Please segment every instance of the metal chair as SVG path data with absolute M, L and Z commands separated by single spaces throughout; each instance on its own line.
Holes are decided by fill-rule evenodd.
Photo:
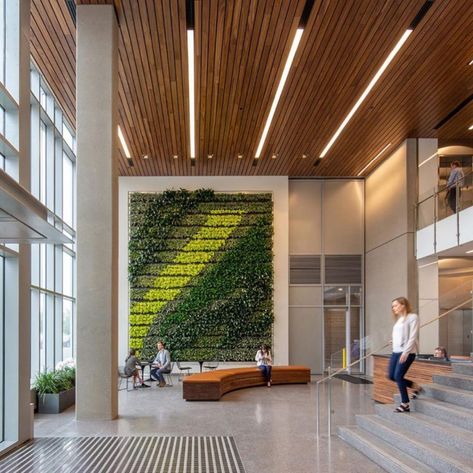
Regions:
M 189 372 L 192 368 L 189 366 L 182 366 L 178 360 L 176 363 L 177 367 L 179 370 L 179 380 L 183 379 L 182 378 L 182 375 L 186 376 L 189 375 Z
M 133 377 L 133 374 L 129 375 L 126 374 L 124 370 L 124 366 L 119 366 L 118 369 L 118 375 L 119 379 L 118 386 L 118 391 L 121 391 L 125 389 L 128 391 L 129 391 L 128 387 L 129 381 L 129 379 Z M 125 379 L 126 381 L 126 386 L 125 388 L 121 388 L 122 380 Z
M 169 372 L 163 373 L 165 377 L 167 386 L 171 387 L 173 386 L 172 373 L 174 366 L 174 362 L 171 362 L 171 368 Z
M 218 360 L 217 362 L 207 362 L 207 363 L 203 365 L 203 368 L 208 370 L 211 371 L 212 371 L 218 368 L 219 364 Z

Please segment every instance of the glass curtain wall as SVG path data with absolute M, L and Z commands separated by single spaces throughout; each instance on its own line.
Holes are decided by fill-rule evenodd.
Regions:
M 5 315 L 5 283 L 4 285 L 5 277 L 5 261 L 3 256 L 0 256 L 0 406 L 2 407 L 0 410 L 0 442 L 3 442 L 4 438 L 4 423 L 3 419 L 4 415 L 3 409 L 4 403 L 4 365 L 5 367 L 4 358 L 4 337 Z
M 75 191 L 76 151 L 75 137 L 71 127 L 64 119 L 63 114 L 51 92 L 36 68 L 32 66 L 31 77 L 32 98 L 31 111 L 31 193 L 53 212 L 55 226 L 73 239 L 75 238 Z M 32 265 L 31 286 L 32 320 L 32 369 L 31 375 L 33 380 L 37 373 L 53 369 L 59 361 L 74 357 L 75 345 L 74 339 L 75 311 L 75 245 L 34 244 L 31 248 Z

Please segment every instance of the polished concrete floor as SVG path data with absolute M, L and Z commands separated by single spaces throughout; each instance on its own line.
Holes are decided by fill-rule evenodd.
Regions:
M 374 406 L 371 400 L 371 385 L 357 385 L 338 380 L 332 380 L 332 437 L 327 436 L 327 388 L 321 389 L 320 403 L 321 409 L 320 435 L 317 439 L 316 404 L 316 382 L 306 385 L 289 385 L 251 388 L 226 394 L 219 402 L 187 402 L 182 399 L 182 384 L 176 381 L 173 387 L 143 389 L 119 392 L 120 416 L 116 421 L 76 422 L 73 408 L 59 415 L 35 415 L 35 436 L 63 436 L 116 435 L 121 436 L 140 435 L 197 436 L 233 436 L 247 473 L 287 473 L 338 472 L 369 473 L 382 471 L 375 464 L 340 440 L 335 434 L 337 425 L 353 424 L 355 414 L 374 412 Z

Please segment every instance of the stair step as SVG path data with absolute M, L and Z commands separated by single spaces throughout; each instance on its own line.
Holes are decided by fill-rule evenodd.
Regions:
M 423 395 L 439 400 L 447 402 L 453 404 L 471 409 L 473 409 L 473 392 L 449 386 L 433 383 L 431 384 L 422 385 L 424 391 Z
M 435 470 L 419 462 L 410 456 L 405 454 L 377 437 L 355 426 L 350 427 L 344 426 L 338 428 L 338 433 L 341 438 L 385 470 L 391 473 L 433 473 Z
M 413 457 L 420 462 L 443 473 L 473 473 L 473 459 L 471 456 L 467 457 L 456 452 L 452 452 L 446 448 L 429 442 L 412 433 L 409 429 L 402 427 L 376 415 L 357 415 L 357 422 L 358 426 L 382 439 L 396 448 Z M 398 413 L 401 416 L 409 416 L 409 414 Z
M 452 363 L 452 368 L 454 373 L 462 374 L 467 375 L 473 376 L 473 363 L 469 362 L 471 363 Z
M 470 409 L 455 405 L 447 402 L 425 397 L 420 397 L 412 404 L 415 412 L 418 412 L 440 420 L 445 421 L 451 424 L 470 431 L 473 431 L 473 411 Z
M 433 375 L 432 379 L 434 383 L 466 390 L 473 391 L 473 376 L 468 376 L 468 375 L 453 373 L 455 374 L 449 374 Z
M 379 416 L 407 429 L 421 438 L 449 448 L 467 457 L 472 456 L 473 450 L 473 437 L 471 431 L 456 426 L 450 422 L 446 422 L 419 412 L 412 412 L 407 415 L 400 415 L 394 411 L 395 405 L 376 405 L 375 410 Z

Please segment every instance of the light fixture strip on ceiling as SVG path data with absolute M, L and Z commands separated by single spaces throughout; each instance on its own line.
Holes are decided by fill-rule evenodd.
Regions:
M 324 158 L 325 156 L 344 129 L 366 98 L 378 81 L 379 79 L 392 61 L 409 37 L 413 30 L 409 28 L 404 33 L 390 53 L 364 91 L 330 140 L 320 155 L 320 158 Z
M 126 158 L 131 159 L 131 155 L 128 147 L 121 129 L 119 125 L 118 127 L 118 134 L 121 145 L 126 157 Z
M 366 166 L 358 173 L 358 177 L 359 176 L 375 162 L 391 145 L 391 143 L 390 143 L 384 147 Z
M 195 152 L 195 93 L 194 70 L 194 29 L 188 29 L 187 32 L 188 66 L 189 99 L 189 122 L 190 144 L 190 158 L 194 160 L 196 155 Z
M 473 130 L 473 125 L 472 125 L 467 129 L 469 130 Z
M 270 126 L 280 98 L 293 61 L 295 55 L 299 45 L 304 29 L 302 28 L 298 28 L 292 43 L 278 87 L 272 103 L 271 108 L 269 113 L 254 157 L 257 159 L 260 157 Z

